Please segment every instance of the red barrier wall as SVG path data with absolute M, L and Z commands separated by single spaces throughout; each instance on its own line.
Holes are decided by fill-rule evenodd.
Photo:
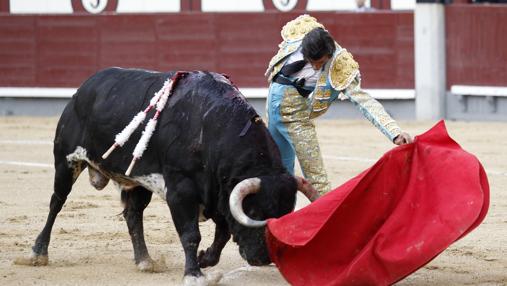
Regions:
M 451 5 L 446 7 L 446 40 L 447 52 L 446 56 L 447 66 L 447 81 L 448 87 L 455 85 L 472 85 L 507 86 L 507 5 Z
M 158 70 L 210 70 L 228 74 L 239 87 L 267 87 L 263 74 L 270 58 L 274 55 L 281 40 L 280 29 L 288 21 L 296 17 L 300 13 L 207 13 L 184 12 L 176 14 L 62 15 L 24 15 L 0 15 L 0 86 L 75 87 L 97 70 L 110 66 L 135 67 Z M 413 13 L 388 11 L 372 13 L 331 12 L 311 13 L 323 23 L 341 45 L 351 51 L 360 64 L 363 77 L 363 86 L 370 88 L 414 88 Z

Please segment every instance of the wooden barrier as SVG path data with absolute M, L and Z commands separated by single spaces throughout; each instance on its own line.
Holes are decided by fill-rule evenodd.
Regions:
M 243 87 L 268 87 L 263 75 L 269 60 L 274 55 L 281 40 L 280 33 L 281 27 L 288 21 L 296 17 L 300 13 L 206 13 L 182 12 L 165 14 L 35 15 L 0 15 L 0 86 L 37 87 L 74 87 L 98 70 L 110 66 L 135 67 L 156 70 L 209 70 L 228 74 L 237 85 Z M 414 89 L 413 12 L 389 12 L 369 13 L 339 12 L 320 12 L 311 14 L 323 23 L 341 45 L 351 51 L 360 64 L 364 86 L 370 88 Z

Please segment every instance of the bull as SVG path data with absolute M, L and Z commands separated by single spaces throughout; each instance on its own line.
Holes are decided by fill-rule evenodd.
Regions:
M 141 130 L 135 131 L 128 142 L 105 159 L 100 157 L 111 144 L 115 134 L 122 130 L 137 112 L 148 105 L 151 97 L 172 74 L 131 69 L 109 68 L 96 73 L 82 84 L 64 110 L 58 123 L 54 143 L 54 162 L 55 166 L 54 191 L 51 197 L 48 216 L 45 226 L 37 237 L 27 264 L 45 266 L 48 262 L 48 251 L 51 229 L 77 178 L 84 169 L 88 168 L 90 182 L 96 189 L 103 189 L 111 179 L 119 189 L 124 207 L 123 213 L 133 245 L 135 263 L 140 271 L 150 271 L 155 267 L 145 244 L 143 228 L 143 212 L 155 192 L 166 200 L 185 254 L 184 282 L 198 285 L 207 281 L 200 269 L 218 264 L 222 249 L 231 238 L 238 244 L 241 257 L 252 265 L 265 265 L 270 263 L 264 235 L 266 219 L 279 217 L 294 210 L 297 189 L 313 200 L 316 194 L 314 189 L 303 179 L 293 176 L 283 167 L 278 149 L 263 122 L 234 85 L 224 75 L 208 72 L 191 72 L 179 80 L 159 118 L 157 127 L 142 158 L 128 175 L 123 174 L 132 157 L 131 153 L 141 134 Z M 216 226 L 214 240 L 209 248 L 197 252 L 201 237 L 198 225 L 200 216 L 213 220 Z

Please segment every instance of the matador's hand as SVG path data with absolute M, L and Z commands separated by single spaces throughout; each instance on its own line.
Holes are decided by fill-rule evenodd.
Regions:
M 397 145 L 402 145 L 412 143 L 413 141 L 412 137 L 407 133 L 406 132 L 402 132 L 394 139 L 393 143 Z

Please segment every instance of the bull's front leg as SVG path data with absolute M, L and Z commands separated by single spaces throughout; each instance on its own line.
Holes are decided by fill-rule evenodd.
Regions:
M 221 218 L 214 219 L 215 225 L 216 223 L 214 240 L 211 246 L 205 251 L 201 250 L 199 253 L 198 258 L 199 266 L 203 268 L 216 265 L 219 261 L 221 253 L 226 244 L 230 238 L 231 235 L 229 231 L 227 223 L 223 217 L 219 217 Z
M 167 192 L 166 197 L 173 221 L 183 247 L 185 255 L 185 260 L 184 283 L 190 285 L 207 285 L 206 280 L 201 271 L 197 259 L 197 252 L 201 237 L 198 224 L 199 212 L 199 198 L 198 191 L 193 182 L 193 181 L 182 175 L 173 173 L 169 175 L 164 176 L 167 186 Z

